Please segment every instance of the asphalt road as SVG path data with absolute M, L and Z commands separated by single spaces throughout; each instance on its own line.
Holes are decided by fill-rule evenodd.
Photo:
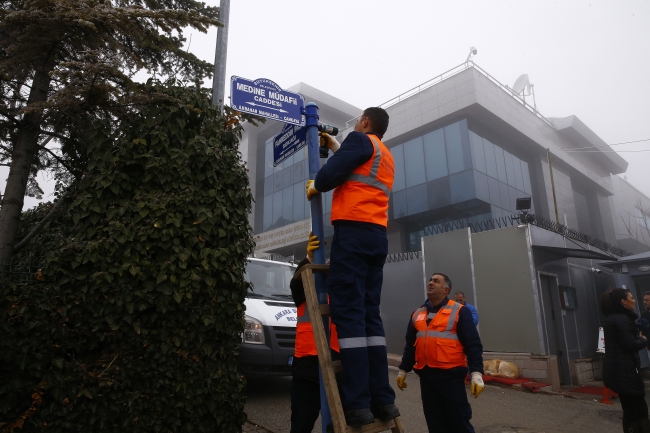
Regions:
M 472 423 L 478 433 L 609 433 L 622 431 L 622 412 L 617 399 L 612 406 L 601 404 L 594 400 L 584 400 L 552 395 L 536 394 L 488 385 L 478 399 L 469 398 L 473 409 Z M 275 433 L 290 432 L 290 377 L 269 379 L 249 379 L 247 403 L 245 409 L 249 419 L 266 427 Z M 414 373 L 407 377 L 408 389 L 402 392 L 395 387 L 397 395 L 396 404 L 400 410 L 406 433 L 426 433 L 427 429 L 421 407 L 418 378 Z M 395 384 L 396 370 L 391 369 L 390 376 L 391 384 Z M 313 431 L 320 432 L 320 419 Z

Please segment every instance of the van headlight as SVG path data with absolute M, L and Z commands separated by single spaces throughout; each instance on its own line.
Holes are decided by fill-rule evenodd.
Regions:
M 264 328 L 261 322 L 254 318 L 246 315 L 245 318 L 245 327 L 243 335 L 243 342 L 251 344 L 265 344 Z

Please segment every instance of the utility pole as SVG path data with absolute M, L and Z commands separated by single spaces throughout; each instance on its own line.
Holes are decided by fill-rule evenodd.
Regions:
M 551 159 L 551 155 L 550 148 L 547 148 L 547 158 L 549 167 L 551 184 L 552 188 L 553 201 L 555 210 L 555 219 L 557 224 L 559 224 L 558 208 L 557 207 L 556 194 L 555 190 L 553 173 Z
M 227 55 L 227 50 L 229 23 L 229 18 L 230 0 L 220 0 L 219 17 L 224 26 L 218 28 L 216 45 L 212 94 L 212 105 L 218 106 L 220 110 L 223 108 L 225 95 L 225 78 Z

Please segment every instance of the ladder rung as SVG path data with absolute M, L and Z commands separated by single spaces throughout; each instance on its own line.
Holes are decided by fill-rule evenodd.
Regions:
M 395 420 L 391 420 L 386 422 L 378 420 L 377 419 L 374 423 L 359 427 L 353 427 L 347 426 L 347 433 L 377 433 L 395 429 L 397 428 Z
M 330 314 L 330 309 L 328 304 L 319 304 L 320 310 L 322 316 L 325 316 Z
M 299 273 L 295 274 L 293 278 L 295 279 L 300 278 L 301 274 L 306 271 L 311 270 L 313 274 L 313 272 L 320 273 L 329 271 L 329 265 L 325 264 L 309 264 L 305 265 L 301 268 Z

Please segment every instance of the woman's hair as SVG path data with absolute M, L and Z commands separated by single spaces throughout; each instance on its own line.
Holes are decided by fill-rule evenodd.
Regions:
M 600 307 L 601 311 L 604 315 L 609 315 L 615 311 L 615 307 L 621 305 L 621 301 L 627 298 L 629 293 L 632 293 L 628 289 L 617 288 L 612 290 L 606 291 L 603 295 L 601 299 Z

